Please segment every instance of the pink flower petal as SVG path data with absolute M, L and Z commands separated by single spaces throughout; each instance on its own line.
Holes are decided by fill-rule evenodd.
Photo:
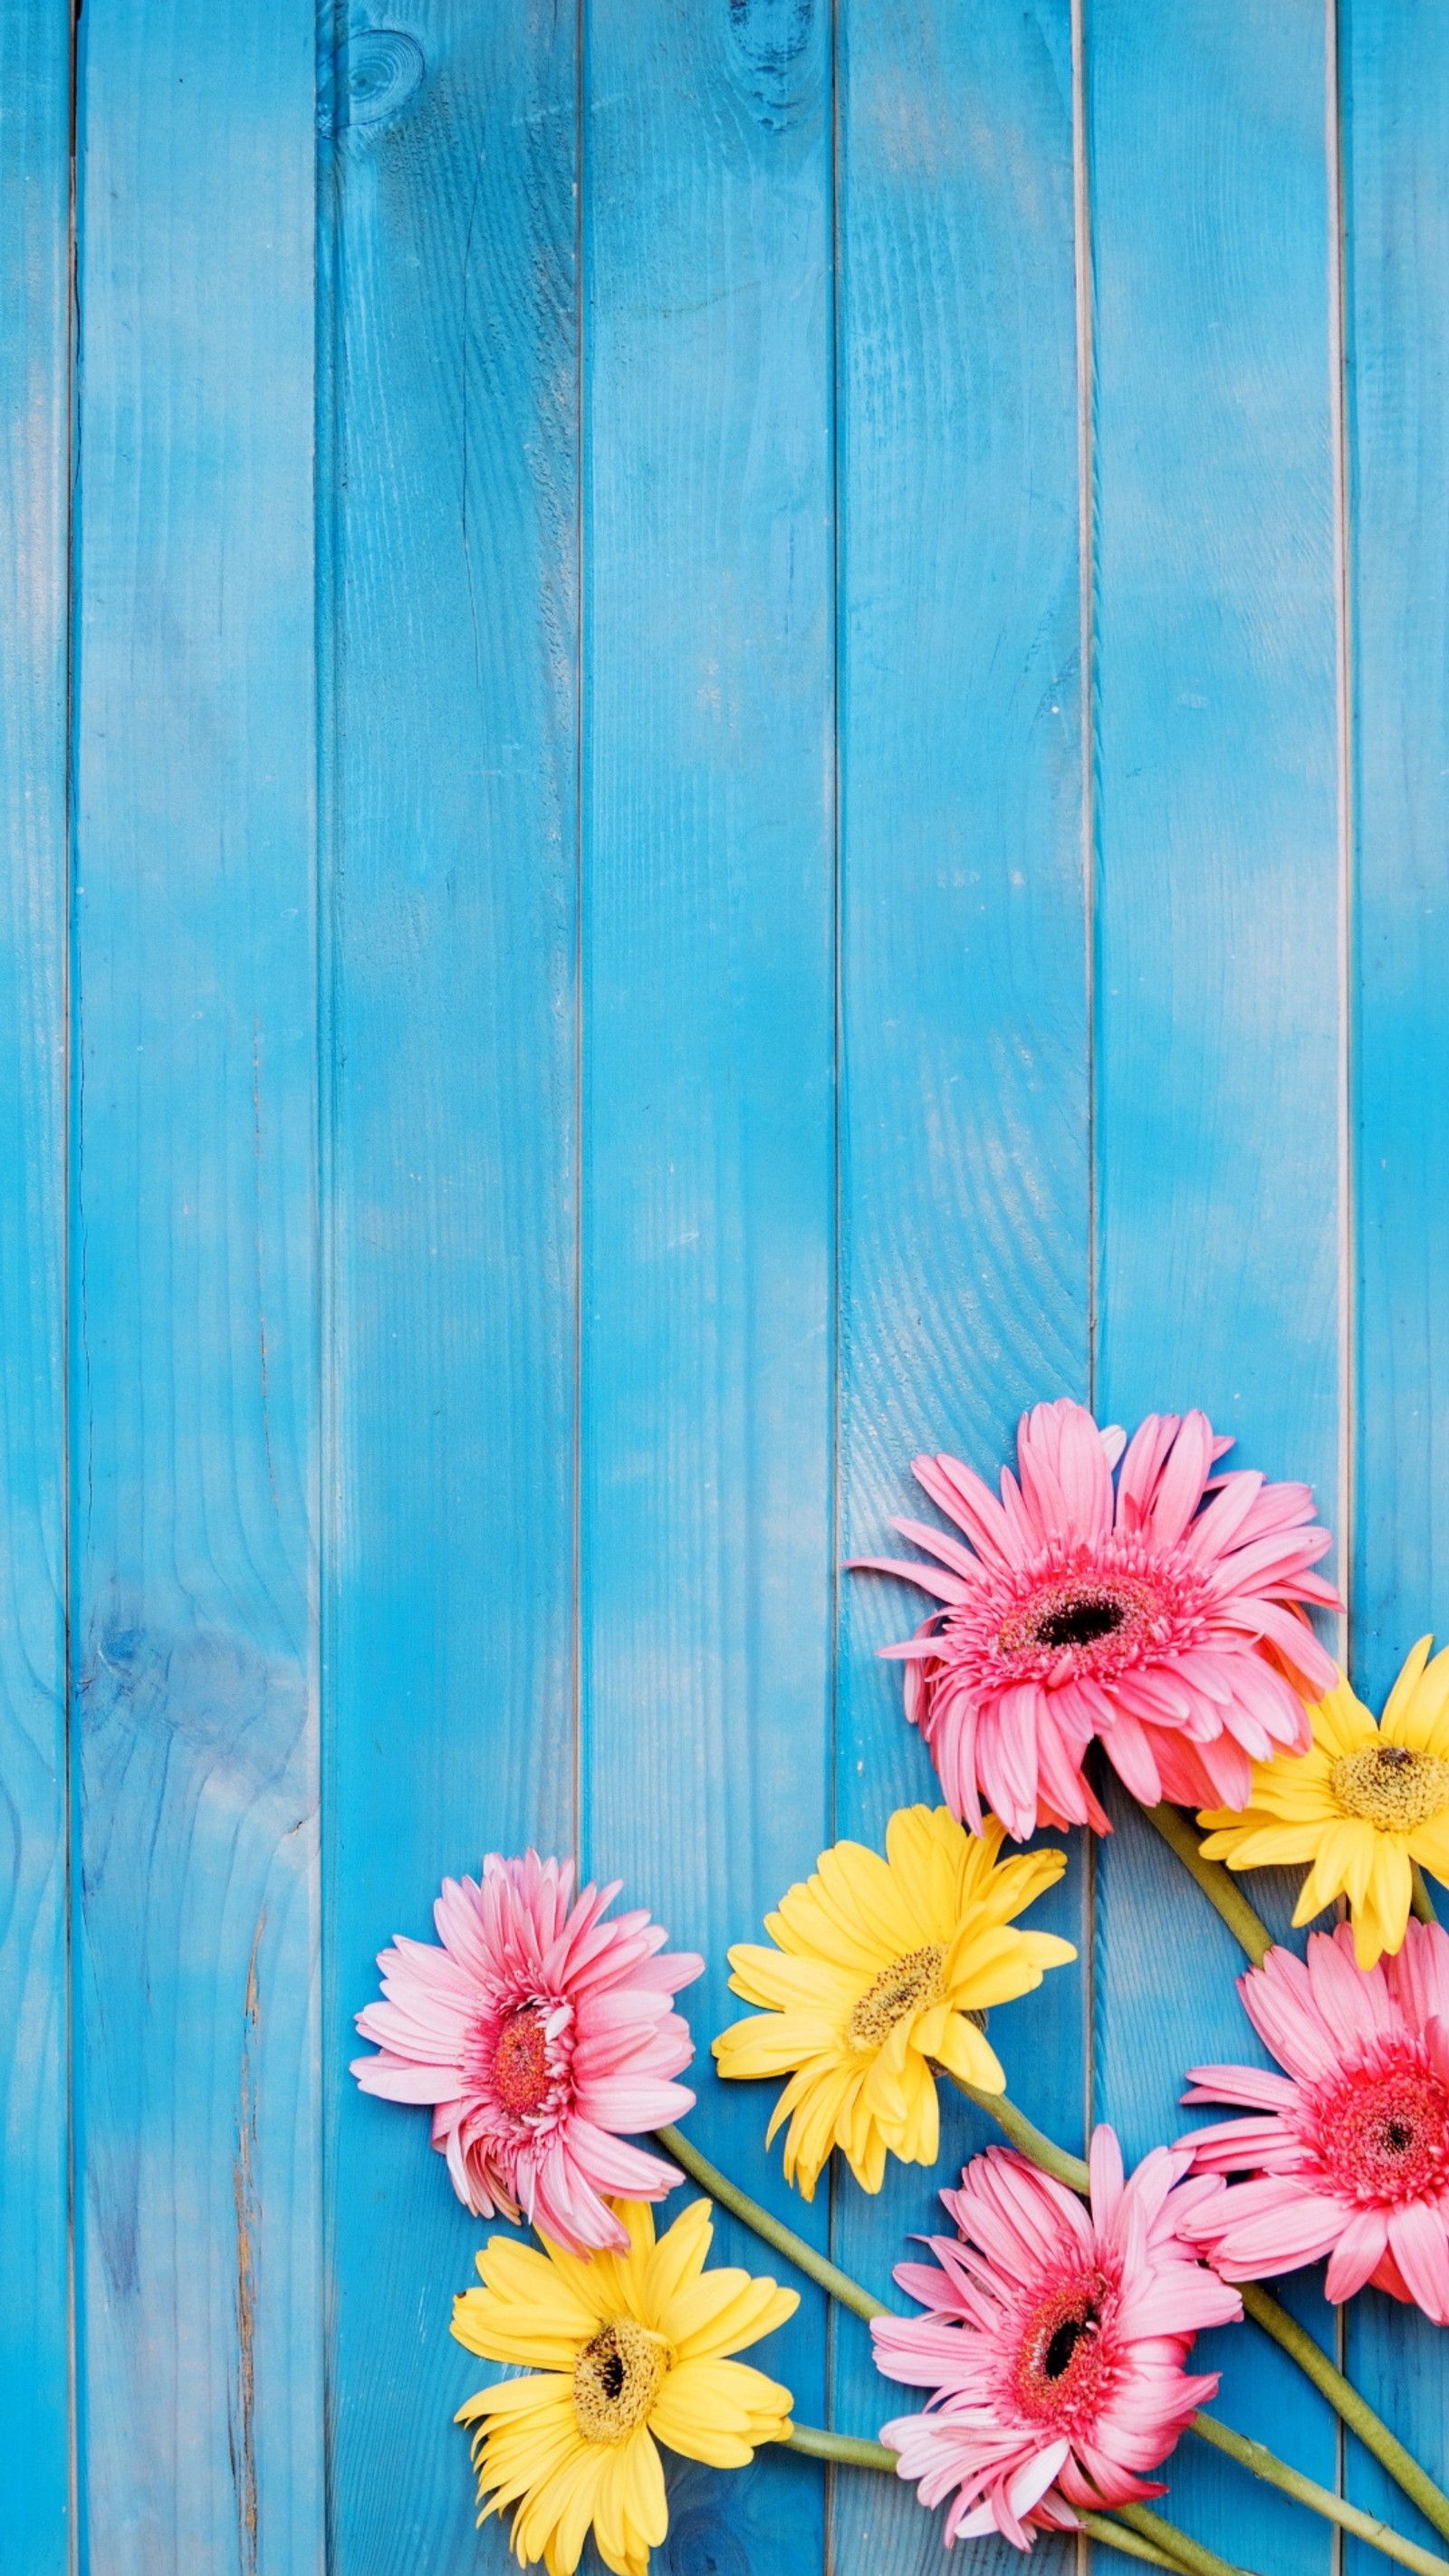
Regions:
M 1099 2128 L 1090 2145 L 1090 2208 L 1009 2150 L 992 2148 L 966 2167 L 958 2190 L 941 2195 L 961 2231 L 960 2241 L 931 2240 L 938 2265 L 903 2264 L 896 2278 L 927 2310 L 921 2318 L 876 2318 L 871 2335 L 882 2375 L 932 2392 L 925 2412 L 889 2423 L 882 2433 L 926 2506 L 950 2503 L 946 2531 L 962 2536 L 994 2529 L 1024 2548 L 1033 2530 L 1074 2528 L 1074 2508 L 1161 2492 L 1141 2478 L 1168 2454 L 1217 2379 L 1189 2374 L 1181 2367 L 1197 2330 L 1241 2314 L 1239 2295 L 1202 2264 L 1179 2232 L 1177 2204 L 1200 2205 L 1205 2186 L 1183 2178 L 1188 2151 L 1157 2149 L 1125 2183 L 1115 2138 Z
M 895 1524 L 924 1551 L 920 1559 L 855 1559 L 852 1564 L 914 1582 L 938 1604 L 913 1638 L 882 1651 L 903 1663 L 906 1716 L 922 1728 L 953 1813 L 979 1827 L 983 1795 L 1020 1840 L 1044 1818 L 1107 1822 L 1080 1773 L 1091 1734 L 1105 1736 L 1120 1773 L 1140 1798 L 1238 1805 L 1250 1786 L 1250 1759 L 1309 1738 L 1300 1690 L 1331 1688 L 1334 1668 L 1298 1611 L 1338 1596 L 1311 1568 L 1331 1541 L 1313 1522 L 1309 1488 L 1268 1484 L 1257 1470 L 1211 1475 L 1224 1446 L 1201 1412 L 1148 1417 L 1124 1449 L 1070 1399 L 1035 1406 L 1018 1425 L 1017 1473 L 1002 1469 L 999 1502 L 970 1470 L 945 1455 L 915 1461 L 917 1479 L 969 1544 L 916 1520 Z
M 1412 2298 L 1437 2325 L 1449 2324 L 1449 2222 L 1443 2209 L 1418 2200 L 1390 2209 L 1387 2215 L 1388 2244 Z
M 573 1867 L 529 1853 L 516 1861 L 487 1855 L 481 1881 L 445 1881 L 434 1912 L 442 1947 L 399 1940 L 383 1957 L 386 2001 L 367 2006 L 357 2019 L 363 2036 L 381 2043 L 379 2054 L 354 2061 L 361 2089 L 397 2101 L 434 2105 L 434 2143 L 445 2156 L 455 2192 L 477 2214 L 521 2211 L 574 2253 L 623 2247 L 628 2240 L 604 2193 L 657 2199 L 679 2179 L 674 2170 L 617 2134 L 652 2129 L 693 2107 L 694 2094 L 672 2081 L 693 2054 L 688 2025 L 672 2008 L 676 1991 L 703 1971 L 698 1955 L 664 1953 L 665 1934 L 641 1909 L 605 1919 L 618 1887 L 586 1888 L 572 1902 Z
M 1325 2286 L 1327 2299 L 1336 2304 L 1346 2301 L 1369 2281 L 1383 2257 L 1388 2239 L 1388 2221 L 1383 2209 L 1369 2208 L 1356 2212 L 1349 2220 L 1333 2248 L 1327 2267 Z

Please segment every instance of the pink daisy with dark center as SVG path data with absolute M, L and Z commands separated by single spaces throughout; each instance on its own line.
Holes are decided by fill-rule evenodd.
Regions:
M 1241 2301 L 1181 2237 L 1180 2222 L 1215 2186 L 1188 2180 L 1189 2155 L 1159 2147 L 1126 2180 L 1113 2131 L 1099 2126 L 1092 2140 L 1090 2208 L 1011 2150 L 991 2147 L 964 2170 L 961 2189 L 940 2196 L 960 2235 L 930 2240 L 937 2263 L 898 2266 L 895 2278 L 927 2311 L 919 2318 L 878 2318 L 871 2323 L 877 2366 L 889 2378 L 933 2391 L 925 2411 L 885 2424 L 881 2435 L 928 2507 L 953 2497 L 944 2529 L 947 2542 L 995 2531 L 1025 2549 L 1035 2528 L 1076 2528 L 1079 2509 L 1099 2510 L 1163 2492 L 1143 2476 L 1167 2457 L 1193 2413 L 1218 2387 L 1217 2375 L 1190 2377 L 1182 2366 L 1198 2330 L 1240 2318 Z
M 1238 1981 L 1248 2018 L 1285 2073 L 1219 2064 L 1194 2068 L 1185 2101 L 1250 2105 L 1253 2115 L 1200 2130 L 1184 2140 L 1201 2175 L 1249 2177 L 1224 2185 L 1193 2216 L 1190 2231 L 1231 2279 L 1279 2275 L 1327 2256 L 1327 2298 L 1340 2303 L 1369 2282 L 1449 2325 L 1449 1934 L 1411 1920 L 1401 1950 L 1366 1971 L 1357 1966 L 1351 1925 L 1309 1937 L 1306 1963 L 1282 1947 Z
M 967 1541 L 909 1519 L 892 1525 L 937 1560 L 854 1559 L 856 1568 L 897 1574 L 934 1596 L 937 1606 L 911 1640 L 881 1650 L 905 1663 L 905 1713 L 924 1733 L 953 1813 L 980 1831 L 983 1798 L 1019 1840 L 1043 1821 L 1109 1827 L 1081 1769 L 1087 1744 L 1098 1735 L 1124 1783 L 1141 1802 L 1241 1808 L 1250 1797 L 1252 1761 L 1312 1740 L 1304 1702 L 1334 1687 L 1336 1669 L 1306 1623 L 1305 1607 L 1341 1608 L 1335 1587 L 1309 1570 L 1332 1544 L 1305 1485 L 1268 1482 L 1258 1471 L 1211 1472 L 1227 1447 L 1201 1412 L 1147 1417 L 1130 1442 L 1068 1399 L 1037 1406 L 1018 1426 L 1018 1473 L 1003 1469 L 999 1500 L 969 1468 L 947 1455 L 915 1459 L 914 1476 Z
M 667 1934 L 641 1910 L 603 1920 L 619 1886 L 587 1887 L 571 1905 L 573 1867 L 529 1853 L 524 1859 L 485 1858 L 482 1882 L 446 1880 L 433 1910 L 441 1948 L 401 1938 L 379 1958 L 385 1999 L 357 2015 L 358 2030 L 380 2050 L 351 2065 L 364 2092 L 434 2107 L 433 2144 L 445 2155 L 457 2195 L 477 2215 L 523 2216 L 570 2253 L 628 2249 L 628 2238 L 604 2195 L 658 2201 L 682 2178 L 674 2167 L 626 2142 L 619 2133 L 649 2132 L 692 2108 L 695 2095 L 672 2081 L 694 2054 L 688 2024 L 671 2006 L 677 1990 L 703 1973 L 696 1954 L 662 1955 Z

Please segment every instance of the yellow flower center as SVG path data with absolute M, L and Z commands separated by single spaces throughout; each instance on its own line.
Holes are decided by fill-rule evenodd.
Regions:
M 1343 1810 L 1386 1831 L 1407 1833 L 1441 1814 L 1449 1805 L 1449 1761 L 1396 1744 L 1377 1742 L 1336 1760 L 1331 1769 L 1331 1786 Z
M 877 1976 L 853 2008 L 847 2028 L 847 2040 L 853 2048 L 864 2051 L 881 2047 L 900 2018 L 940 1999 L 946 1951 L 941 1945 L 924 1946 L 895 1960 Z
M 629 2317 L 619 2317 L 606 2324 L 581 2348 L 574 2368 L 573 2401 L 577 2427 L 586 2440 L 612 2444 L 620 2442 L 647 2420 L 660 2387 L 673 2358 L 665 2342 Z

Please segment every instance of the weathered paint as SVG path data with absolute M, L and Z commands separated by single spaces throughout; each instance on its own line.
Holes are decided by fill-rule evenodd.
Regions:
M 67 2075 L 67 1817 L 65 1591 L 65 1425 L 67 708 L 69 420 L 69 31 L 63 12 L 36 2 L 0 14 L 0 808 L 5 838 L 0 954 L 0 1453 L 5 1535 L 0 1611 L 0 2158 L 0 2400 L 11 2458 L 26 2467 L 7 2500 L 0 2560 L 34 2576 L 65 2576 L 71 2544 Z
M 878 1839 L 891 1804 L 934 1788 L 876 1647 L 915 1614 L 904 1588 L 835 1574 L 908 1501 L 911 1452 L 950 1445 L 990 1473 L 1034 1395 L 1092 1392 L 1106 1417 L 1197 1401 L 1269 1472 L 1309 1474 L 1342 1537 L 1354 1674 L 1375 1695 L 1436 1609 L 1443 1126 L 1445 36 L 1427 8 L 1139 0 L 585 2 L 575 11 L 417 0 L 396 23 L 265 0 L 242 14 L 86 0 L 74 77 L 64 11 L 18 0 L 0 34 L 6 883 L 0 954 L 7 1615 L 0 1629 L 0 1764 L 16 1866 L 0 1928 L 7 2427 L 27 2463 L 0 2568 L 422 2576 L 506 2560 L 497 2525 L 475 2542 L 463 2439 L 447 2420 L 477 2372 L 446 2331 L 477 2235 L 417 2119 L 358 2096 L 345 2071 L 375 1952 L 486 1846 L 573 1848 L 711 1957 L 691 2005 L 702 2042 L 730 2008 L 723 1955 L 834 1831 Z M 1171 2128 L 1188 2058 L 1244 2045 L 1227 1936 L 1119 1799 L 1116 1830 L 1051 1901 L 1085 1961 L 999 2020 L 1023 2103 L 1075 2145 L 1090 2101 L 1135 2152 Z M 937 2531 L 903 2491 L 781 2460 L 675 2477 L 670 2576 L 933 2565 Z M 1327 2576 L 1328 2536 L 1187 2445 L 1173 2468 L 1175 2508 L 1230 2555 Z M 1367 2293 L 1348 2348 L 1382 2406 L 1431 2456 L 1444 2437 L 1442 2337 Z M 809 2293 L 776 2354 L 807 2416 L 868 2432 L 883 2412 L 859 2326 Z M 1227 2415 L 1332 2481 L 1335 2433 L 1289 2371 L 1248 2333 L 1217 2337 Z M 872 2204 L 843 2176 L 796 2218 L 875 2285 L 930 2210 L 932 2177 L 896 2173 Z M 761 2100 L 703 2067 L 699 2138 L 786 2209 Z M 72 106 L 79 478 L 68 530 Z M 1404 2514 L 1349 2452 L 1350 2491 Z

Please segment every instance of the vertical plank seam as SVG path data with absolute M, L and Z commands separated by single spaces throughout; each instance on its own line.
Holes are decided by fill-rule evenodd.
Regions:
M 316 1347 L 318 1666 L 318 1771 L 319 1961 L 324 2029 L 321 2053 L 321 2267 L 319 2285 L 322 2535 L 324 2569 L 333 2566 L 337 2523 L 336 2466 L 335 2318 L 331 2300 L 331 2189 L 336 2121 L 326 2033 L 332 2028 L 333 1966 L 327 1893 L 336 1875 L 328 1866 L 330 1791 L 335 1746 L 331 1664 L 333 1548 L 338 1509 L 337 1306 L 336 1202 L 341 879 L 345 865 L 336 792 L 340 690 L 340 632 L 336 618 L 341 276 L 344 257 L 339 138 L 319 125 L 314 160 L 314 663 L 317 690 L 315 902 L 315 1051 L 317 1071 Z M 318 0 L 314 80 L 330 76 L 338 42 L 338 0 Z
M 1095 553 L 1093 398 L 1092 261 L 1086 111 L 1086 0 L 1071 0 L 1072 122 L 1075 299 L 1077 374 L 1080 783 L 1087 1065 L 1087 1404 L 1095 1412 L 1098 1353 L 1097 1029 L 1094 639 Z
M 833 986 L 831 1201 L 828 1457 L 829 1592 L 826 1816 L 828 1838 L 833 1844 L 837 1826 L 841 1588 L 840 1478 L 843 1284 L 842 1090 L 844 1075 L 843 953 L 844 905 L 841 691 L 843 591 L 840 450 L 841 167 L 842 163 L 840 50 L 841 0 L 829 0 L 826 74 L 828 82 L 828 246 L 827 391 L 831 528 L 831 751 L 829 777 L 831 795 Z M 838 2359 L 839 2315 L 827 2302 L 824 2363 L 826 2424 L 833 2423 Z M 833 2576 L 836 2560 L 837 2480 L 834 2466 L 826 2464 L 824 2512 L 824 2576 Z M 836 2158 L 827 2167 L 827 2243 L 837 2248 Z
M 1086 1401 L 1095 1414 L 1098 1365 L 1099 1198 L 1097 1172 L 1097 1025 L 1094 623 L 1095 546 L 1093 402 L 1092 259 L 1087 131 L 1086 0 L 1070 0 L 1075 313 L 1077 400 L 1080 776 L 1084 994 L 1087 1067 L 1087 1200 Z M 1089 2144 L 1093 2125 L 1097 1882 L 1094 1841 L 1089 1829 L 1081 1829 L 1081 2010 L 1084 2138 Z M 1089 2576 L 1093 2546 L 1084 2531 L 1078 2534 L 1072 2554 L 1077 2576 Z
M 585 181 L 587 0 L 575 0 L 574 292 L 575 344 L 574 572 L 575 576 L 574 837 L 574 886 L 573 1321 L 572 1632 L 571 1636 L 572 1822 L 576 1874 L 581 1881 L 585 1869 L 583 1621 L 582 1586 L 585 1139 L 584 1054 L 584 855 L 587 559 L 586 554 L 586 292 Z
M 1346 265 L 1344 225 L 1343 103 L 1338 0 L 1325 0 L 1325 152 L 1328 206 L 1330 416 L 1332 441 L 1338 857 L 1338 1302 L 1339 1420 L 1337 1509 L 1341 1592 L 1345 1608 L 1338 1621 L 1340 1665 L 1347 1673 L 1356 1552 L 1357 1234 L 1353 1116 L 1354 1077 L 1353 943 L 1356 890 L 1352 741 L 1352 642 L 1350 565 Z M 1333 2312 L 1337 2365 L 1348 2368 L 1348 2307 L 1341 2305 Z M 1346 2429 L 1340 2419 L 1335 2426 L 1335 2486 L 1347 2493 Z M 1332 2576 L 1343 2576 L 1348 2552 L 1344 2533 L 1334 2528 L 1331 2555 Z
M 78 1180 L 78 1075 L 81 1058 L 72 1022 L 78 987 L 73 965 L 76 882 L 77 526 L 80 421 L 77 380 L 79 355 L 78 158 L 81 0 L 73 0 L 70 12 L 67 197 L 66 359 L 67 476 L 65 554 L 65 751 L 62 866 L 64 873 L 62 993 L 64 1140 L 62 1164 L 61 1557 L 63 1644 L 64 1992 L 63 2011 L 67 2265 L 67 2510 L 66 2561 L 70 2576 L 79 2576 L 81 2499 L 78 2180 L 75 2133 L 75 1988 L 77 1960 L 74 1919 L 81 1886 L 77 1837 L 79 1770 L 74 1741 L 74 1607 L 77 1596 L 73 1565 L 71 1357 L 74 1304 L 72 1293 L 72 1187 Z
M 337 306 L 329 297 L 336 247 L 326 235 L 328 166 L 318 119 L 322 35 L 333 36 L 327 0 L 320 0 L 313 27 L 312 252 L 313 441 L 310 533 L 313 599 L 313 847 L 311 852 L 313 1033 L 310 1160 L 313 1180 L 310 1380 L 313 1430 L 308 1482 L 312 1584 L 309 1689 L 316 1721 L 316 2096 L 313 2124 L 317 2161 L 313 2212 L 319 2258 L 313 2315 L 317 2357 L 316 2434 L 318 2446 L 321 2563 L 316 2576 L 324 2576 L 332 2558 L 332 2409 L 327 2260 L 329 2155 L 327 1873 L 326 1863 L 328 1746 L 326 1660 L 329 1498 L 332 1491 L 328 1355 L 332 1344 L 331 1120 L 333 1115 L 331 978 L 332 804 L 328 742 L 332 705 L 331 597 L 335 551 L 329 514 L 336 485 L 332 334 Z
M 1339 890 L 1338 959 L 1339 987 L 1339 1286 L 1340 1432 L 1338 1493 L 1340 1584 L 1346 1606 L 1341 1625 L 1341 1661 L 1346 1671 L 1356 1542 L 1356 1200 L 1353 1137 L 1353 936 L 1356 901 L 1353 788 L 1347 345 L 1341 76 L 1337 0 L 1325 0 L 1325 103 L 1329 233 L 1330 403 L 1334 508 L 1335 665 Z

